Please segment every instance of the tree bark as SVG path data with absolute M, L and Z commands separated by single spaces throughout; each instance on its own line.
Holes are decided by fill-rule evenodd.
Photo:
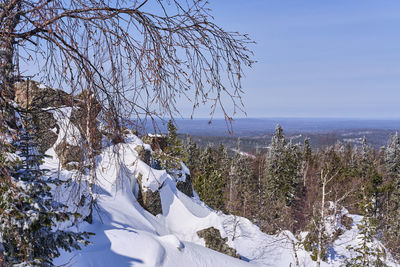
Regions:
M 15 80 L 14 69 L 14 63 L 13 61 L 15 49 L 14 48 L 15 43 L 15 39 L 12 35 L 20 21 L 20 16 L 19 14 L 21 6 L 22 0 L 7 1 L 7 0 L 3 2 L 3 6 L 1 14 L 3 18 L 0 22 L 0 26 L 4 29 L 0 35 L 0 74 L 1 90 L 0 94 L 1 98 L 1 101 L 13 100 L 15 95 L 14 84 Z
M 317 267 L 320 267 L 321 265 L 321 261 L 322 243 L 322 233 L 324 229 L 324 222 L 325 212 L 324 214 L 325 200 L 326 192 L 325 192 L 327 181 L 327 177 L 323 175 L 323 171 L 321 171 L 322 187 L 322 193 L 321 208 L 320 215 L 321 221 L 319 222 L 318 237 L 317 256 Z

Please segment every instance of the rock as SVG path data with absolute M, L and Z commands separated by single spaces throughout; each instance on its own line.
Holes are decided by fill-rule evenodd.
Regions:
M 42 86 L 36 81 L 23 81 L 25 82 L 20 82 L 15 85 L 15 97 L 14 99 L 21 107 L 26 108 L 28 104 L 28 108 L 39 109 L 51 107 L 72 106 L 72 96 L 61 90 L 56 90 L 48 87 Z M 27 85 L 28 87 L 28 93 L 27 90 Z
M 89 118 L 91 138 L 95 154 L 99 153 L 102 147 L 102 140 L 103 136 L 98 127 L 97 117 L 102 108 L 100 103 L 93 95 L 89 96 L 88 91 L 83 91 L 75 97 L 61 90 L 54 90 L 35 81 L 25 81 L 15 84 L 15 102 L 23 108 L 28 108 L 30 117 L 35 131 L 34 137 L 40 153 L 45 153 L 48 149 L 54 145 L 58 138 L 59 127 L 51 112 L 44 110 L 50 107 L 57 108 L 65 106 L 72 107 L 71 116 L 70 120 L 75 127 L 79 130 L 80 136 L 76 136 L 77 140 L 87 141 L 87 118 Z M 65 142 L 61 142 L 55 149 L 63 167 L 69 169 L 80 169 L 79 165 L 83 160 L 84 154 L 80 147 L 69 144 Z M 86 104 L 90 98 L 91 107 L 89 115 Z
M 149 189 L 145 190 L 142 185 L 142 176 L 140 173 L 137 178 L 138 181 L 140 186 L 140 193 L 138 199 L 138 201 L 144 209 L 155 216 L 162 213 L 162 209 L 160 193 L 159 190 L 153 192 Z
M 150 144 L 153 151 L 156 151 L 163 150 L 166 148 L 167 144 L 167 136 L 165 135 L 155 135 L 157 136 L 151 135 L 147 135 L 142 137 L 143 142 L 147 144 Z
M 350 230 L 353 224 L 353 219 L 350 217 L 346 215 L 343 215 L 341 218 L 341 224 L 348 230 Z
M 150 166 L 151 160 L 151 151 L 147 150 L 142 146 L 136 146 L 135 149 L 136 152 L 138 153 L 139 159 L 146 163 L 146 164 Z
M 58 137 L 58 133 L 59 129 L 55 119 L 51 113 L 42 109 L 52 107 L 71 106 L 72 102 L 71 96 L 63 91 L 59 90 L 55 90 L 44 86 L 35 81 L 23 81 L 25 82 L 20 82 L 15 85 L 15 102 L 23 108 L 28 108 L 32 124 L 35 130 L 34 140 L 38 145 L 38 149 L 40 153 L 45 153 L 48 149 L 54 145 Z
M 192 180 L 190 175 L 186 174 L 186 178 L 185 182 L 182 181 L 178 181 L 176 185 L 177 189 L 183 193 L 190 197 L 193 197 L 193 189 Z
M 88 127 L 91 128 L 92 140 L 93 145 L 94 143 L 94 151 L 100 151 L 102 147 L 102 139 L 103 135 L 99 130 L 97 126 L 98 124 L 97 117 L 101 110 L 101 105 L 95 97 L 91 97 L 91 101 L 90 114 L 88 114 L 88 110 L 86 104 L 88 96 L 88 91 L 83 91 L 74 98 L 74 106 L 72 110 L 70 119 L 72 123 L 77 127 L 82 137 L 86 140 L 87 130 L 87 123 L 88 123 L 87 119 L 89 115 L 89 123 L 92 125 Z
M 205 240 L 205 245 L 206 247 L 211 249 L 225 254 L 236 258 L 240 258 L 240 257 L 236 252 L 236 250 L 228 246 L 226 242 L 229 241 L 227 237 L 223 238 L 221 237 L 220 232 L 219 230 L 213 227 L 197 231 L 197 235 Z
M 52 114 L 48 112 L 39 112 L 32 114 L 32 122 L 35 130 L 34 141 L 38 144 L 38 148 L 39 152 L 43 154 L 50 148 L 54 145 L 58 137 L 59 127 L 56 122 Z M 55 130 L 57 132 L 54 132 L 54 128 Z
M 68 143 L 64 141 L 62 142 L 56 146 L 55 151 L 60 160 L 60 162 L 64 168 L 69 169 L 79 169 L 79 166 L 83 159 L 83 152 L 79 146 L 75 146 Z

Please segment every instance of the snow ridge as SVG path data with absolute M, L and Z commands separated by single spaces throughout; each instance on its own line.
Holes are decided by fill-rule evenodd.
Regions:
M 245 218 L 229 215 L 214 211 L 208 207 L 196 197 L 188 197 L 176 188 L 176 180 L 164 170 L 155 170 L 140 159 L 134 147 L 143 146 L 150 149 L 138 136 L 130 135 L 126 143 L 106 146 L 97 158 L 96 176 L 98 180 L 96 184 L 97 202 L 93 216 L 93 224 L 82 221 L 78 226 L 78 231 L 86 231 L 96 233 L 91 239 L 92 244 L 79 251 L 65 252 L 55 260 L 54 264 L 78 267 L 97 266 L 166 266 L 176 267 L 183 266 L 291 266 L 295 266 L 295 254 L 299 260 L 300 266 L 315 266 L 308 252 L 303 249 L 292 233 L 285 231 L 277 236 L 266 235 L 258 227 Z M 88 214 L 88 206 L 81 204 L 83 197 L 88 195 L 87 175 L 79 173 L 75 170 L 60 170 L 60 162 L 54 150 L 55 146 L 65 138 L 70 142 L 74 142 L 73 136 L 77 130 L 70 127 L 68 120 L 69 109 L 53 112 L 60 127 L 59 140 L 45 153 L 52 156 L 46 159 L 43 167 L 52 171 L 63 179 L 71 181 L 69 185 L 53 189 L 55 198 L 67 204 L 71 210 L 77 210 L 84 215 Z M 205 241 L 197 236 L 197 231 L 212 227 L 220 231 L 222 237 L 228 237 L 228 245 L 236 249 L 243 259 L 237 259 L 204 247 Z M 161 199 L 162 214 L 154 216 L 145 210 L 138 201 L 139 184 L 137 178 L 141 175 L 142 186 L 153 192 L 159 190 Z M 338 256 L 330 260 L 330 266 L 340 266 L 342 258 L 339 254 L 346 256 L 346 251 L 342 250 L 341 240 L 338 240 L 335 250 Z M 357 234 L 357 227 L 352 227 L 351 232 L 343 234 L 343 240 L 348 235 Z M 185 166 L 184 173 L 190 173 Z M 321 266 L 329 266 L 326 262 Z

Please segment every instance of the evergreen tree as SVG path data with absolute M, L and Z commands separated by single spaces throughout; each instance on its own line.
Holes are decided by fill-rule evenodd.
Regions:
M 364 186 L 364 192 L 361 196 L 365 195 L 372 200 L 372 209 L 375 217 L 377 217 L 377 213 L 380 208 L 380 204 L 382 201 L 382 193 L 383 189 L 382 186 L 383 180 L 382 176 L 378 171 L 376 164 L 373 159 L 373 149 L 367 144 L 367 140 L 364 136 L 363 142 L 358 154 L 357 164 L 359 175 Z
M 181 172 L 182 167 L 181 162 L 185 161 L 186 155 L 185 157 L 185 153 L 184 146 L 182 140 L 178 139 L 177 133 L 177 129 L 172 120 L 169 120 L 168 125 L 168 132 L 166 140 L 166 146 L 163 151 L 158 151 L 153 154 L 153 158 L 159 162 L 161 169 L 166 169 L 168 173 L 172 175 L 176 178 L 178 178 L 182 175 Z
M 292 207 L 294 203 L 300 179 L 301 164 L 300 160 L 301 156 L 300 146 L 291 142 L 287 143 L 281 127 L 277 125 L 275 132 L 271 140 L 271 143 L 266 158 L 266 165 L 264 173 L 264 181 L 263 212 L 260 219 L 264 221 L 263 225 L 263 229 L 270 233 L 275 233 L 283 229 L 288 229 L 293 230 L 294 222 Z
M 186 165 L 189 169 L 193 177 L 197 171 L 198 169 L 199 160 L 200 158 L 200 149 L 196 143 L 190 138 L 188 138 L 187 143 L 187 144 L 185 147 L 185 154 L 187 155 L 185 163 Z
M 394 179 L 396 186 L 399 186 L 400 176 L 400 142 L 398 133 L 397 131 L 395 135 L 390 137 L 389 140 L 388 144 L 385 150 L 385 161 L 386 171 L 389 176 L 393 179 Z
M 3 142 L 0 157 L 0 166 L 2 177 L 0 181 L 0 228 L 3 259 L 5 265 L 32 266 L 52 266 L 52 259 L 60 255 L 59 248 L 69 251 L 73 249 L 80 249 L 80 244 L 87 244 L 88 233 L 77 233 L 58 229 L 58 223 L 68 221 L 81 215 L 64 211 L 65 206 L 52 200 L 50 184 L 57 185 L 62 182 L 58 179 L 46 177 L 45 170 L 40 168 L 43 157 L 38 151 L 27 128 L 22 128 L 12 143 Z M 7 131 L 3 131 L 2 136 L 7 136 Z
M 310 144 L 310 140 L 308 137 L 304 139 L 304 142 L 302 152 L 302 165 L 308 165 L 311 163 L 312 163 L 313 158 L 312 149 Z M 306 169 L 306 167 L 303 167 L 303 169 Z
M 287 143 L 282 129 L 280 125 L 277 125 L 274 136 L 272 137 L 269 151 L 267 157 L 267 168 L 266 170 L 267 188 L 274 193 L 276 197 L 284 197 L 287 205 L 290 206 L 293 202 L 296 192 L 296 188 L 300 177 L 300 150 L 299 146 L 294 144 L 291 142 Z
M 382 260 L 385 256 L 385 251 L 381 246 L 376 244 L 375 240 L 378 236 L 378 232 L 377 227 L 378 224 L 376 220 L 373 216 L 374 212 L 374 206 L 372 201 L 368 197 L 363 189 L 363 201 L 361 205 L 362 214 L 363 218 L 357 226 L 359 230 L 359 234 L 360 236 L 359 241 L 356 247 L 346 247 L 351 251 L 355 252 L 355 257 L 348 260 L 347 264 L 351 266 L 360 267 L 370 267 L 374 266 L 380 267 L 387 266 Z
M 224 175 L 228 169 L 226 163 L 226 152 L 222 145 L 217 151 L 212 146 L 208 146 L 200 155 L 200 161 L 198 174 L 193 179 L 193 185 L 195 190 L 203 201 L 212 208 L 216 210 L 224 210 L 225 205 L 224 194 L 225 189 L 226 185 L 226 178 Z
M 400 143 L 398 133 L 394 134 L 396 135 L 390 137 L 384 155 L 384 161 L 386 173 L 384 177 L 385 205 L 383 208 L 383 221 L 382 225 L 383 231 L 383 239 L 396 257 L 400 256 Z
M 180 138 L 179 140 L 177 133 L 177 129 L 172 120 L 169 120 L 168 125 L 167 146 L 166 151 L 169 155 L 169 156 L 178 161 L 178 160 L 182 161 L 185 157 L 184 152 L 184 147 L 183 142 Z
M 243 216 L 247 216 L 250 205 L 251 200 L 254 196 L 256 184 L 253 180 L 253 172 L 250 159 L 248 156 L 242 154 L 240 150 L 240 140 L 239 138 L 237 147 L 236 152 L 230 164 L 230 170 L 228 175 L 229 179 L 228 186 L 227 184 L 228 190 L 227 209 L 231 212 Z

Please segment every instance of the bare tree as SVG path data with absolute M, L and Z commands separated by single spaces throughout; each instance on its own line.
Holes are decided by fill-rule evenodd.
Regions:
M 318 236 L 317 241 L 317 266 L 319 267 L 321 264 L 321 258 L 323 242 L 322 243 L 323 234 L 325 231 L 325 211 L 326 196 L 330 193 L 326 191 L 326 190 L 328 183 L 332 181 L 336 176 L 338 173 L 337 171 L 333 174 L 328 170 L 321 169 L 321 174 L 320 181 L 322 185 L 321 188 L 322 191 L 321 196 L 320 219 L 318 224 L 317 225 Z
M 84 152 L 82 163 L 87 168 L 89 188 L 93 203 L 96 176 L 95 167 L 96 162 L 95 131 L 97 120 L 90 115 L 96 112 L 96 102 L 101 103 L 101 116 L 110 129 L 114 130 L 112 138 L 114 142 L 123 141 L 121 135 L 123 125 L 128 118 L 162 117 L 179 115 L 178 101 L 183 97 L 192 103 L 193 111 L 203 103 L 211 103 L 211 118 L 219 107 L 228 123 L 231 119 L 223 101 L 227 97 L 231 99 L 234 107 L 233 113 L 242 108 L 241 96 L 242 90 L 240 81 L 243 75 L 243 65 L 252 66 L 251 52 L 247 47 L 252 41 L 245 35 L 226 31 L 214 23 L 206 0 L 118 0 L 114 1 L 90 0 L 0 0 L 0 129 L 8 123 L 7 135 L 18 133 L 14 110 L 20 108 L 15 105 L 16 83 L 28 75 L 36 75 L 35 79 L 39 80 L 54 88 L 59 86 L 72 95 L 72 103 L 83 115 L 86 110 L 86 118 L 80 118 L 81 141 Z M 12 177 L 0 161 L 0 171 L 3 181 Z M 5 146 L 1 143 L 0 152 L 7 152 Z M 39 107 L 35 112 L 46 112 Z M 84 99 L 74 97 L 80 94 Z M 4 260 L 0 254 L 0 261 Z
M 227 121 L 231 119 L 222 100 L 227 96 L 231 99 L 234 107 L 233 113 L 242 108 L 241 96 L 242 92 L 240 81 L 243 75 L 242 65 L 252 66 L 251 52 L 247 47 L 251 42 L 249 38 L 236 32 L 227 32 L 215 24 L 206 0 L 173 1 L 152 0 L 118 1 L 76 0 L 71 1 L 55 0 L 1 0 L 0 5 L 0 73 L 2 102 L 6 103 L 14 98 L 15 66 L 19 64 L 23 73 L 23 65 L 37 70 L 39 76 L 52 86 L 58 85 L 75 92 L 90 87 L 95 95 L 104 105 L 104 113 L 114 117 L 112 128 L 119 129 L 121 117 L 166 116 L 179 115 L 178 98 L 183 97 L 192 103 L 193 111 L 203 103 L 211 103 L 211 118 L 218 107 L 222 109 Z

